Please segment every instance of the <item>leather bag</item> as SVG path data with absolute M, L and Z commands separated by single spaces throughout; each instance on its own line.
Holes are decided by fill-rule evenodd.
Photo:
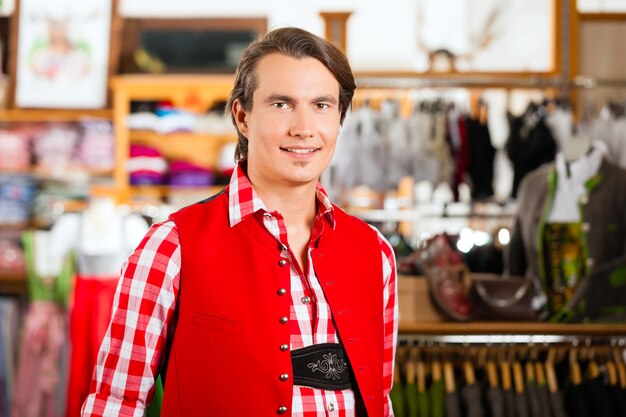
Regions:
M 472 278 L 471 297 L 474 306 L 473 313 L 473 319 L 478 320 L 509 321 L 534 321 L 539 319 L 532 305 L 534 294 L 534 287 L 531 279 L 520 277 L 473 273 Z

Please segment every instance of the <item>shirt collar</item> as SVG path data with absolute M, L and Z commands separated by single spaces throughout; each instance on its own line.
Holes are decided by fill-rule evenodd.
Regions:
M 270 212 L 253 188 L 245 172 L 245 162 L 238 162 L 232 175 L 226 190 L 228 194 L 229 204 L 229 221 L 230 227 L 233 227 L 246 218 L 260 210 L 266 212 Z M 325 190 L 318 181 L 316 194 L 318 211 L 317 218 L 325 218 L 333 229 L 335 228 L 334 208 Z
M 608 150 L 607 145 L 600 141 L 592 141 L 592 147 L 590 151 L 577 160 L 567 163 L 562 152 L 557 153 L 556 160 L 556 167 L 559 179 L 562 181 L 572 181 L 582 183 L 597 174 L 604 156 Z

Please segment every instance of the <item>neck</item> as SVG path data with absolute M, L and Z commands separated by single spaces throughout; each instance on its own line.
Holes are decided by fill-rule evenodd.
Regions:
M 282 186 L 274 184 L 265 187 L 263 183 L 254 182 L 250 179 L 255 191 L 269 210 L 279 212 L 283 216 L 286 226 L 302 226 L 311 224 L 316 214 L 316 184 L 309 184 L 294 186 Z

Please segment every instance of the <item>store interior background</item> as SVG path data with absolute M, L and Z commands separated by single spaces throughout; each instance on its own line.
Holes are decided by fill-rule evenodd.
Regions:
M 593 137 L 595 122 L 611 113 L 615 123 L 623 123 L 626 95 L 626 0 L 532 0 L 539 11 L 511 2 L 530 14 L 519 20 L 505 6 L 506 0 L 388 1 L 326 0 L 311 2 L 268 1 L 128 0 L 99 1 L 111 8 L 111 17 L 103 43 L 105 61 L 94 61 L 104 81 L 94 80 L 93 93 L 66 88 L 63 94 L 50 90 L 45 98 L 24 77 L 20 38 L 36 20 L 19 15 L 25 4 L 38 5 L 37 1 L 0 0 L 0 295 L 5 311 L 23 312 L 33 294 L 28 277 L 33 264 L 24 253 L 24 233 L 35 230 L 42 232 L 39 269 L 55 280 L 70 252 L 122 257 L 138 243 L 150 224 L 165 219 L 170 212 L 220 191 L 232 170 L 236 131 L 222 113 L 231 85 L 238 54 L 255 32 L 295 25 L 331 39 L 344 48 L 355 73 L 358 87 L 353 110 L 343 128 L 335 159 L 321 181 L 341 207 L 380 228 L 405 256 L 430 237 L 444 232 L 452 236 L 472 272 L 503 274 L 506 269 L 505 253 L 518 206 L 514 196 L 514 168 L 506 153 L 511 134 L 508 115 L 523 116 L 533 104 L 564 112 L 566 133 L 552 132 L 557 149 L 573 136 Z M 502 340 L 547 343 L 553 335 L 578 341 L 601 338 L 607 343 L 624 343 L 625 325 L 452 322 L 430 304 L 426 280 L 412 275 L 400 278 L 401 343 L 431 342 L 445 336 L 467 343 Z M 481 151 L 491 156 L 473 161 L 474 172 L 465 171 L 454 177 L 460 160 L 414 144 L 409 128 L 418 108 L 430 117 L 428 135 L 436 130 L 436 113 L 441 107 L 477 118 L 486 128 L 487 144 Z M 220 44 L 222 62 L 198 67 L 191 63 L 173 69 L 164 60 L 141 46 L 141 31 L 176 33 L 193 41 L 193 32 L 239 32 L 244 37 L 229 45 Z M 3 339 L 19 347 L 22 314 L 13 313 L 13 323 Z M 370 138 L 354 138 L 358 125 L 378 128 Z M 66 310 L 72 309 L 70 284 L 58 301 Z M 459 54 L 455 69 L 445 53 L 436 55 L 438 48 Z M 134 219 L 128 228 L 106 227 L 128 218 Z M 50 17 L 63 20 L 72 13 L 57 9 Z M 464 23 L 453 36 L 448 19 Z M 426 24 L 419 16 L 426 10 L 433 16 Z M 626 168 L 626 154 L 612 156 Z M 480 16 L 484 27 L 466 16 Z M 512 44 L 499 43 L 502 32 Z M 111 276 L 121 264 L 106 271 Z M 618 138 L 626 144 L 626 132 Z

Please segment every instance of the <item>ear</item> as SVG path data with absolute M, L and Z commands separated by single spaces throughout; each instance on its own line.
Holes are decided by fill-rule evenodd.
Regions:
M 247 138 L 247 114 L 242 105 L 239 99 L 234 99 L 232 106 L 231 111 L 234 117 L 235 122 L 240 133 Z

